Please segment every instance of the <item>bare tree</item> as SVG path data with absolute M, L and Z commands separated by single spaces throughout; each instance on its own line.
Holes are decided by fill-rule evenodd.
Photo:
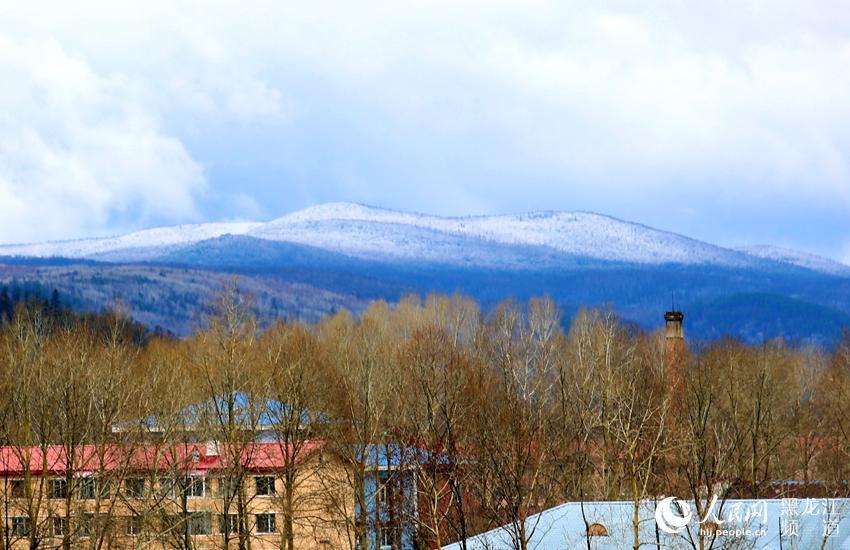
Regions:
M 678 471 L 684 489 L 695 504 L 697 517 L 704 519 L 708 525 L 721 523 L 723 507 L 733 488 L 732 482 L 736 473 L 736 461 L 745 443 L 744 432 L 734 429 L 735 416 L 734 412 L 740 405 L 737 392 L 727 392 L 724 378 L 729 348 L 724 342 L 715 347 L 706 349 L 696 356 L 687 372 L 685 387 L 685 414 L 675 426 L 675 437 L 677 441 Z M 700 528 L 695 532 L 687 530 L 687 541 L 696 549 L 714 548 L 718 540 L 714 530 Z M 709 517 L 711 511 L 715 517 Z
M 376 498 L 380 492 L 377 486 L 382 481 L 378 478 L 379 468 L 392 475 L 391 453 L 381 452 L 382 445 L 388 442 L 388 421 L 397 402 L 394 398 L 392 378 L 397 372 L 392 360 L 397 342 L 391 331 L 391 312 L 386 304 L 380 302 L 372 304 L 356 323 L 349 315 L 340 314 L 318 327 L 324 343 L 332 390 L 326 393 L 327 403 L 326 408 L 331 418 L 326 428 L 329 449 L 343 464 L 344 468 L 328 470 L 325 480 L 329 494 L 339 494 L 339 486 L 349 487 L 347 493 L 353 495 L 353 506 L 345 500 L 336 503 L 335 517 L 341 518 L 341 527 L 351 548 L 366 548 L 380 525 L 375 523 Z
M 470 470 L 462 450 L 465 426 L 472 419 L 471 394 L 476 386 L 471 358 L 454 345 L 451 335 L 430 324 L 413 334 L 400 352 L 398 366 L 409 375 L 399 378 L 398 394 L 405 396 L 400 416 L 398 434 L 400 441 L 409 442 L 410 452 L 406 454 L 407 467 L 414 475 L 420 495 L 417 513 L 411 520 L 415 522 L 429 544 L 439 548 L 451 540 L 457 539 L 465 547 L 466 513 L 465 497 L 462 488 Z
M 235 281 L 223 288 L 215 300 L 207 328 L 197 333 L 188 344 L 188 359 L 203 381 L 206 397 L 196 408 L 199 423 L 198 428 L 208 443 L 208 450 L 216 455 L 221 465 L 218 479 L 222 509 L 222 544 L 227 550 L 235 540 L 238 550 L 250 550 L 253 529 L 252 516 L 249 512 L 250 504 L 255 495 L 249 491 L 250 465 L 257 460 L 258 448 L 255 444 L 261 432 L 269 422 L 267 398 L 262 396 L 262 381 L 252 377 L 251 359 L 256 358 L 257 324 L 249 296 L 241 292 Z M 191 491 L 191 487 L 180 487 L 183 492 Z M 235 526 L 230 520 L 231 515 L 235 515 Z M 185 529 L 189 530 L 191 525 L 187 520 Z M 185 483 L 200 483 L 188 479 Z M 208 479 L 206 485 L 212 485 Z
M 477 492 L 482 511 L 495 524 L 504 525 L 517 550 L 526 550 L 537 525 L 528 521 L 530 516 L 555 502 L 557 491 L 551 471 L 552 462 L 560 459 L 559 446 L 561 439 L 554 431 L 557 425 L 552 419 L 557 409 L 554 388 L 556 377 L 554 365 L 559 341 L 559 317 L 553 304 L 547 300 L 530 302 L 527 317 L 513 304 L 500 305 L 488 323 L 479 343 L 481 366 L 488 371 L 482 379 L 483 390 L 475 404 L 478 413 L 474 425 L 475 464 Z
M 645 541 L 641 540 L 640 527 L 641 523 L 640 508 L 645 499 L 652 497 L 658 477 L 658 464 L 666 450 L 665 433 L 666 418 L 670 405 L 670 396 L 663 382 L 663 349 L 650 337 L 637 337 L 635 348 L 629 359 L 618 364 L 612 364 L 604 374 L 606 389 L 606 406 L 610 410 L 605 419 L 607 426 L 604 430 L 610 434 L 626 488 L 625 493 L 633 503 L 632 525 L 633 533 L 633 549 L 638 550 Z
M 301 527 L 306 533 L 311 531 L 316 519 L 323 511 L 323 501 L 310 480 L 316 473 L 312 457 L 323 446 L 314 439 L 321 431 L 321 423 L 326 420 L 319 411 L 318 395 L 323 391 L 319 375 L 320 351 L 317 339 L 305 326 L 277 323 L 265 331 L 258 345 L 259 350 L 254 376 L 262 382 L 262 393 L 267 399 L 266 409 L 268 428 L 282 458 L 281 471 L 277 474 L 281 487 L 279 494 L 273 490 L 281 514 L 281 549 L 295 550 L 295 527 Z

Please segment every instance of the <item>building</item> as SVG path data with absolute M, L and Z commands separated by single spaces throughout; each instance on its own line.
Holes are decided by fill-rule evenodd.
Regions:
M 645 548 L 695 549 L 699 529 L 708 529 L 717 535 L 708 538 L 706 548 L 749 549 L 841 549 L 850 547 L 850 499 L 763 499 L 759 500 L 727 500 L 718 513 L 720 524 L 705 521 L 702 525 L 696 517 L 678 533 L 667 533 L 658 528 L 655 519 L 656 503 L 644 501 L 639 508 L 641 544 Z M 631 502 L 573 502 L 554 507 L 528 518 L 526 525 L 529 533 L 533 533 L 528 547 L 538 550 L 562 550 L 566 548 L 590 548 L 594 550 L 619 550 L 633 547 L 633 506 Z M 472 538 L 468 542 L 468 550 L 503 549 L 515 548 L 508 529 L 498 528 Z M 448 550 L 460 550 L 458 543 L 443 547 Z
M 0 507 L 4 520 L 2 548 L 73 546 L 96 541 L 107 547 L 202 548 L 235 547 L 268 548 L 280 548 L 285 534 L 280 511 L 286 509 L 282 478 L 285 448 L 273 443 L 250 443 L 237 450 L 213 444 L 197 445 L 148 445 L 134 447 L 110 445 L 82 445 L 69 453 L 64 446 L 52 445 L 42 448 L 0 447 Z M 330 470 L 338 466 L 325 455 L 323 442 L 310 442 L 304 456 L 296 498 L 305 505 L 321 509 L 324 519 L 321 523 L 295 521 L 292 529 L 297 548 L 342 548 L 340 525 L 349 519 L 330 513 L 333 509 L 353 511 L 353 499 L 321 482 L 327 478 L 315 476 L 318 467 Z M 340 506 L 328 505 L 333 500 Z
M 291 517 L 292 540 L 295 548 L 326 550 L 352 547 L 355 525 L 366 525 L 369 549 L 412 549 L 409 515 L 415 492 L 403 472 L 396 475 L 398 464 L 381 458 L 389 455 L 372 449 L 365 453 L 364 490 L 365 514 L 356 503 L 351 484 L 351 469 L 321 441 L 309 441 L 301 451 L 292 499 L 285 489 L 287 449 L 274 442 L 251 442 L 239 447 L 208 443 L 203 444 L 83 445 L 70 451 L 62 446 L 0 448 L 0 511 L 4 520 L 1 549 L 96 546 L 114 548 L 283 548 L 288 533 L 286 517 Z M 403 516 L 392 515 L 397 510 L 407 510 Z

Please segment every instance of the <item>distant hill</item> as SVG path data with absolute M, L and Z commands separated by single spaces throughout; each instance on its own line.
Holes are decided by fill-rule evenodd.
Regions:
M 651 329 L 658 326 L 673 294 L 686 312 L 689 334 L 706 337 L 728 333 L 752 340 L 779 336 L 830 343 L 850 320 L 850 266 L 804 253 L 763 246 L 733 250 L 598 214 L 546 212 L 521 215 L 449 218 L 397 212 L 343 202 L 309 208 L 266 223 L 215 223 L 152 229 L 110 238 L 0 246 L 0 280 L 41 281 L 74 296 L 78 308 L 96 308 L 118 298 L 129 305 L 139 321 L 159 324 L 185 335 L 211 292 L 234 274 L 257 298 L 258 310 L 266 319 L 281 315 L 311 319 L 343 307 L 358 311 L 368 300 L 381 298 L 393 301 L 408 293 L 459 292 L 479 299 L 486 308 L 503 299 L 548 295 L 559 303 L 568 317 L 582 306 L 613 307 L 625 318 Z
M 705 339 L 712 339 L 727 335 L 737 336 L 749 341 L 759 341 L 779 334 L 793 343 L 812 339 L 824 341 L 840 334 L 842 328 L 850 328 L 850 315 L 837 309 L 781 295 L 762 293 L 742 293 L 726 295 L 691 305 L 688 312 L 688 325 L 691 331 Z
M 134 319 L 150 327 L 163 327 L 179 335 L 187 335 L 203 324 L 212 298 L 216 292 L 233 280 L 233 274 L 214 271 L 142 264 L 75 264 L 54 266 L 5 264 L 0 259 L 0 284 L 13 286 L 37 282 L 47 291 L 54 289 L 59 291 L 65 303 L 80 311 L 96 311 L 118 305 L 129 310 Z M 284 281 L 273 277 L 251 276 L 239 276 L 238 285 L 253 296 L 256 309 L 265 320 L 281 317 L 295 320 L 316 321 L 324 315 L 344 308 L 359 312 L 367 303 L 350 295 L 343 295 L 302 283 Z

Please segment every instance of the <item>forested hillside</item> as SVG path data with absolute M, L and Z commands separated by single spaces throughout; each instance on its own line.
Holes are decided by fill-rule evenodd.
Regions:
M 726 248 L 641 225 L 591 213 L 541 212 L 512 216 L 473 216 L 450 218 L 392 211 L 345 203 L 315 206 L 265 223 L 215 223 L 149 229 L 115 237 L 22 245 L 0 245 L 0 282 L 34 284 L 59 289 L 74 308 L 93 312 L 120 302 L 138 322 L 186 335 L 195 327 L 213 291 L 235 275 L 241 287 L 253 295 L 262 324 L 282 317 L 313 320 L 343 308 L 358 314 L 369 300 L 382 299 L 393 303 L 410 294 L 457 293 L 475 298 L 486 311 L 503 300 L 549 296 L 559 305 L 565 326 L 582 307 L 605 307 L 648 330 L 659 325 L 659 314 L 674 300 L 688 313 L 690 337 L 704 340 L 728 334 L 754 343 L 779 336 L 794 342 L 832 345 L 850 322 L 850 267 L 828 259 L 774 247 Z

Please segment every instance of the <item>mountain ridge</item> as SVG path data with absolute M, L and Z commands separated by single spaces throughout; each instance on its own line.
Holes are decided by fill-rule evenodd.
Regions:
M 720 265 L 732 267 L 757 267 L 764 264 L 790 265 L 838 276 L 850 276 L 850 267 L 830 259 L 803 252 L 784 249 L 786 254 L 768 253 L 763 246 L 727 248 L 669 231 L 595 212 L 546 210 L 502 215 L 440 216 L 380 208 L 357 203 L 336 202 L 321 204 L 293 212 L 266 222 L 214 222 L 150 228 L 116 236 L 0 246 L 0 256 L 57 257 L 92 259 L 113 262 L 150 261 L 203 241 L 227 235 L 244 235 L 265 240 L 300 244 L 359 258 L 387 261 L 436 261 L 459 265 L 497 265 L 501 247 L 544 247 L 566 257 L 644 264 Z M 478 257 L 469 257 L 468 248 L 479 250 Z M 529 268 L 521 262 L 515 267 Z M 495 245 L 486 252 L 487 244 Z
M 409 295 L 423 298 L 430 293 L 459 294 L 476 299 L 485 313 L 505 299 L 520 302 L 546 295 L 556 302 L 566 321 L 584 307 L 614 309 L 622 318 L 650 331 L 658 327 L 674 293 L 686 314 L 689 338 L 698 341 L 727 334 L 753 342 L 780 336 L 792 341 L 830 345 L 850 323 L 850 266 L 806 253 L 769 246 L 726 248 L 678 234 L 592 212 L 539 211 L 513 215 L 446 217 L 396 211 L 348 203 L 331 203 L 300 210 L 267 222 L 218 222 L 154 228 L 107 238 L 0 246 L 0 286 L 37 285 L 57 289 L 75 309 L 98 311 L 115 303 L 126 304 L 135 319 L 151 326 L 160 325 L 180 335 L 190 334 L 206 304 L 223 283 L 234 280 L 254 298 L 258 319 L 265 324 L 281 317 L 311 322 L 345 308 L 357 315 L 372 299 L 395 303 Z

